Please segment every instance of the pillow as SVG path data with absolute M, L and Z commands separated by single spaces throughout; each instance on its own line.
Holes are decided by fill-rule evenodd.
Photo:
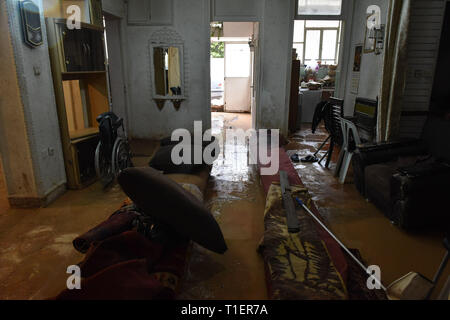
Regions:
M 202 164 L 180 164 L 178 165 L 173 163 L 171 157 L 172 150 L 176 145 L 167 145 L 159 148 L 156 153 L 149 162 L 149 166 L 159 171 L 163 171 L 165 173 L 188 174 L 196 172 L 201 170 L 205 166 Z
M 122 171 L 118 177 L 118 181 L 123 190 L 134 202 L 143 213 L 166 225 L 170 226 L 175 231 L 182 235 L 188 237 L 202 246 L 217 253 L 223 254 L 227 248 L 221 229 L 212 215 L 197 198 L 184 189 L 179 185 L 154 169 L 148 167 L 146 168 L 128 168 Z
M 166 139 L 161 140 L 161 146 L 153 157 L 149 162 L 149 166 L 157 170 L 172 174 L 187 174 L 199 172 L 207 166 L 207 163 L 197 164 L 181 164 L 177 165 L 172 162 L 171 156 L 173 148 L 179 143 L 177 142 L 173 142 L 168 138 L 164 138 Z M 212 137 L 211 142 L 207 141 L 202 142 L 202 150 L 211 143 L 215 141 L 215 137 Z M 192 152 L 191 159 L 194 160 L 194 150 L 193 146 L 191 150 Z

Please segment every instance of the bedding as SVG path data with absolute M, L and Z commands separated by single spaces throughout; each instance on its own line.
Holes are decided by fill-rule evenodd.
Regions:
M 266 215 L 264 240 L 261 249 L 265 263 L 267 284 L 269 296 L 274 299 L 335 299 L 382 300 L 387 298 L 382 290 L 369 290 L 366 285 L 367 275 L 351 257 L 345 254 L 337 242 L 321 227 L 315 223 L 310 224 L 311 217 L 305 218 L 306 213 L 301 210 L 297 212 L 301 218 L 303 226 L 308 225 L 307 230 L 303 230 L 292 239 L 298 239 L 294 243 L 288 234 L 286 223 L 280 223 L 285 217 L 284 210 L 280 206 L 282 202 L 279 184 L 279 174 L 271 176 L 261 176 L 261 182 L 266 193 L 266 212 L 275 210 L 275 214 Z M 312 256 L 316 259 L 320 256 L 322 280 L 317 283 L 317 287 L 307 288 L 313 284 L 308 280 L 309 274 L 294 278 L 293 274 L 285 273 L 290 270 L 313 263 L 318 263 L 318 261 L 310 261 L 309 255 L 305 255 L 289 260 L 290 254 L 281 251 L 277 253 L 277 250 L 293 251 L 294 255 L 302 253 L 297 246 L 298 241 L 312 241 L 314 244 Z M 321 220 L 320 213 L 311 199 L 292 163 L 283 148 L 279 148 L 279 169 L 288 172 L 289 182 L 294 190 L 301 191 L 306 198 L 308 207 Z M 321 288 L 329 280 L 335 287 L 329 287 L 330 292 Z M 362 261 L 358 249 L 348 249 Z M 336 274 L 339 278 L 341 283 L 336 283 Z M 288 281 L 289 277 L 296 281 Z M 327 266 L 327 260 L 332 264 Z M 325 277 L 328 273 L 330 278 Z M 297 269 L 295 276 L 299 273 Z
M 66 289 L 53 299 L 64 300 L 86 300 L 111 299 L 115 300 L 138 299 L 154 300 L 163 299 L 175 299 L 178 293 L 180 281 L 184 274 L 192 242 L 184 241 L 168 241 L 150 240 L 141 233 L 137 231 L 136 222 L 142 215 L 131 199 L 127 198 L 122 204 L 120 209 L 115 212 L 108 219 L 81 236 L 74 240 L 74 246 L 77 250 L 86 254 L 84 259 L 78 264 L 81 271 L 81 290 L 70 290 Z M 197 201 L 203 202 L 203 195 L 209 175 L 210 167 L 193 175 L 185 174 L 179 174 L 165 175 L 167 180 L 177 183 Z

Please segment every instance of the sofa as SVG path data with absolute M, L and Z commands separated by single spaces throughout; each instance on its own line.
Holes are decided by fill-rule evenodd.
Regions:
M 403 141 L 364 145 L 358 146 L 354 153 L 353 162 L 354 179 L 356 187 L 362 195 L 372 202 L 395 224 L 407 231 L 417 231 L 425 229 L 442 229 L 446 232 L 450 224 L 450 211 L 449 207 L 450 193 L 450 121 L 440 117 L 430 115 L 426 122 L 420 139 L 410 139 Z

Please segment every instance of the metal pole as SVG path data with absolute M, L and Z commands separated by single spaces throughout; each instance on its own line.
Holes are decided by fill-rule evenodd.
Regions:
M 325 231 L 333 237 L 333 239 L 337 241 L 340 246 L 344 249 L 363 270 L 367 273 L 367 267 L 353 255 L 337 237 L 323 224 L 321 220 L 317 218 L 301 200 L 297 197 L 296 196 L 296 201 L 318 222 L 321 227 L 325 229 Z M 380 280 L 375 277 L 374 276 L 374 280 L 379 284 L 382 289 L 386 292 L 387 290 L 380 281 Z

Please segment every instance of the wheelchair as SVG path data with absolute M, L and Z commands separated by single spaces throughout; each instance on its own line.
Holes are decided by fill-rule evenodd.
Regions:
M 128 167 L 132 166 L 131 159 L 131 154 L 122 119 L 112 112 L 106 112 L 99 115 L 96 119 L 99 125 L 99 141 L 95 153 L 95 166 L 96 172 L 102 183 L 105 186 L 112 182 L 120 172 L 122 170 Z M 119 136 L 118 133 L 119 128 L 122 128 L 123 133 L 123 137 Z

